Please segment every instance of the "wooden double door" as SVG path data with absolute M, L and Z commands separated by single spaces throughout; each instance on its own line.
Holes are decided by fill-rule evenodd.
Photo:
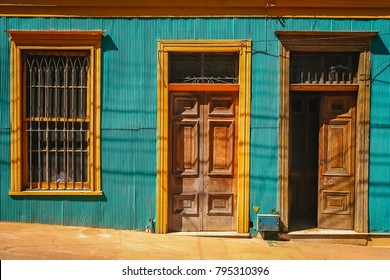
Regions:
M 356 93 L 344 92 L 330 93 L 324 92 L 320 93 L 292 92 L 290 101 L 291 139 L 291 161 L 289 189 L 290 213 L 292 221 L 297 220 L 307 220 L 319 228 L 352 230 L 354 226 L 355 198 L 355 143 Z
M 237 130 L 238 92 L 196 92 L 170 92 L 169 97 L 169 189 L 169 199 L 168 230 L 172 232 L 183 231 L 236 231 L 237 215 Z

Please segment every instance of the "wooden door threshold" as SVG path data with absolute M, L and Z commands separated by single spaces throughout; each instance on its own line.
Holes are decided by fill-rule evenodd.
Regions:
M 303 241 L 322 242 L 341 244 L 360 245 L 366 246 L 368 243 L 368 233 L 362 233 L 356 232 L 352 230 L 340 230 L 328 229 L 310 228 L 302 230 L 292 231 L 288 233 L 283 233 L 279 234 L 279 238 L 283 240 Z
M 198 232 L 172 232 L 168 233 L 169 235 L 184 236 L 192 236 L 207 237 L 211 237 L 230 238 L 251 238 L 250 233 L 240 233 L 229 231 L 200 231 Z

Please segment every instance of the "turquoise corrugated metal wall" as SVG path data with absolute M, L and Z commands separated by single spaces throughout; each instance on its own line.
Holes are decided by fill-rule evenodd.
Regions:
M 385 231 L 390 232 L 390 56 L 389 52 L 390 48 L 390 23 L 384 24 L 380 21 L 374 21 L 372 25 L 373 30 L 380 30 L 380 34 L 384 34 L 378 39 L 374 40 L 373 48 L 372 73 L 371 121 L 370 165 L 369 182 L 369 207 L 370 231 Z
M 102 180 L 104 196 L 99 198 L 28 197 L 12 198 L 8 196 L 9 186 L 9 147 L 10 143 L 9 96 L 9 39 L 5 32 L 0 33 L 0 174 L 0 220 L 49 223 L 125 229 L 144 229 L 149 219 L 155 216 L 156 175 L 157 67 L 157 40 L 172 39 L 251 39 L 253 43 L 252 70 L 251 147 L 251 180 L 250 205 L 259 205 L 262 213 L 268 213 L 278 205 L 278 164 L 277 159 L 279 83 L 279 43 L 274 32 L 278 30 L 297 30 L 350 31 L 372 30 L 380 31 L 380 38 L 374 41 L 373 52 L 370 169 L 369 198 L 370 231 L 390 231 L 390 54 L 390 20 L 317 19 L 238 18 L 124 19 L 52 18 L 0 18 L 0 30 L 14 29 L 23 30 L 106 30 L 102 43 L 103 54 L 102 69 L 102 144 Z M 255 220 L 255 212 L 250 208 L 251 219 Z

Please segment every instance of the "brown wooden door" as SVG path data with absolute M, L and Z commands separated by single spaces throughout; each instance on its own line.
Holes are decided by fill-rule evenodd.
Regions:
M 170 157 L 169 196 L 169 231 L 236 231 L 236 192 L 237 162 L 236 158 L 237 146 L 237 93 L 185 92 L 170 92 L 170 99 L 169 153 Z
M 353 229 L 354 225 L 355 157 L 355 104 L 356 96 L 340 93 L 336 95 L 323 94 L 321 102 L 321 109 L 319 141 L 319 186 L 318 199 L 319 203 L 318 212 L 318 227 L 332 229 Z

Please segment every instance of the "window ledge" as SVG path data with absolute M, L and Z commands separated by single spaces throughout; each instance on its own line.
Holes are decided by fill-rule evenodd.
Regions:
M 99 196 L 103 195 L 103 191 L 84 191 L 74 190 L 60 191 L 62 190 L 54 191 L 37 190 L 33 190 L 31 191 L 23 191 L 17 192 L 13 191 L 9 192 L 10 197 L 11 196 L 33 196 L 31 195 L 40 196 L 69 196 Z

